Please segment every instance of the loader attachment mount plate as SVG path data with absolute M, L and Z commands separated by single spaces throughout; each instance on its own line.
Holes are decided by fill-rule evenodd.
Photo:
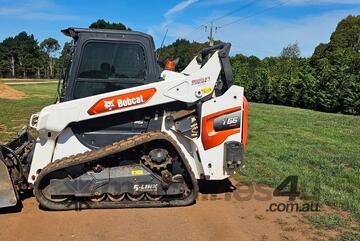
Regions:
M 4 162 L 0 159 L 0 208 L 9 207 L 15 206 L 17 203 L 17 199 L 16 195 L 11 178 L 9 174 L 8 169 Z

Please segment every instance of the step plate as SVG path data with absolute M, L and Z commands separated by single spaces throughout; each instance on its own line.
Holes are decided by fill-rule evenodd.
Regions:
M 13 186 L 10 176 L 8 172 L 8 169 L 4 162 L 0 160 L 0 208 L 9 207 L 15 206 L 17 203 L 17 199 Z

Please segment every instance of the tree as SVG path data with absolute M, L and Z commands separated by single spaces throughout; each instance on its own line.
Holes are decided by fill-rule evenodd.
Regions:
M 340 21 L 332 34 L 328 43 L 322 43 L 317 46 L 311 58 L 310 64 L 314 68 L 317 75 L 317 89 L 319 93 L 317 103 L 317 109 L 327 111 L 339 112 L 351 114 L 360 114 L 360 62 L 360 16 L 350 16 Z
M 159 57 L 159 62 L 163 67 L 168 59 L 175 60 L 173 59 L 179 58 L 179 61 L 176 67 L 177 71 L 183 70 L 202 48 L 208 47 L 208 44 L 206 43 L 191 42 L 187 40 L 183 39 L 177 39 L 175 42 L 169 45 L 157 50 L 160 56 Z
M 295 43 L 291 44 L 287 45 L 289 46 L 284 47 L 281 53 L 281 57 L 288 58 L 299 58 L 301 54 L 299 46 L 297 40 Z
M 26 78 L 28 72 L 33 73 L 35 72 L 34 63 L 39 56 L 39 48 L 38 43 L 35 39 L 33 35 L 29 35 L 25 32 L 22 32 L 13 38 L 17 46 L 16 49 L 16 53 L 19 66 L 19 70 L 24 79 L 25 78 Z
M 33 64 L 34 64 L 34 68 L 36 69 L 35 74 L 35 75 L 37 78 L 41 78 L 42 76 L 47 77 L 48 75 L 48 66 L 47 66 L 49 61 L 48 56 L 45 52 L 41 51 L 39 51 L 39 57 L 37 58 L 36 59 Z
M 358 54 L 360 50 L 360 16 L 351 16 L 351 15 L 346 18 L 340 21 L 337 26 L 336 30 L 331 35 L 329 43 L 322 43 L 318 45 L 315 49 L 314 53 L 311 58 L 312 65 L 316 65 L 319 60 L 323 58 L 328 58 L 332 53 L 338 49 L 348 49 Z
M 15 77 L 21 74 L 24 78 L 34 73 L 35 71 L 34 67 L 34 63 L 39 56 L 39 48 L 37 40 L 35 39 L 33 35 L 29 35 L 25 32 L 21 32 L 14 37 L 9 37 L 4 40 L 1 44 L 0 51 L 0 59 L 1 71 L 2 75 L 7 76 Z
M 47 54 L 49 62 L 50 77 L 53 78 L 54 76 L 54 58 L 56 53 L 60 48 L 60 46 L 57 40 L 51 37 L 46 39 L 41 42 L 40 47 L 43 51 L 43 52 Z
M 11 77 L 15 77 L 15 60 L 17 53 L 17 45 L 15 39 L 12 37 L 8 37 L 2 42 L 2 46 L 1 50 L 3 58 L 2 61 L 2 67 L 3 65 L 6 69 L 10 69 L 11 75 Z
M 89 28 L 98 29 L 109 29 L 122 30 L 126 30 L 131 31 L 132 29 L 127 27 L 123 24 L 119 22 L 117 23 L 114 22 L 112 23 L 109 22 L 104 20 L 105 19 L 98 19 L 98 20 L 92 23 L 89 27 Z
M 63 48 L 61 52 L 61 54 L 57 62 L 57 68 L 61 70 L 61 74 L 63 74 L 69 63 L 71 59 L 71 47 L 72 43 L 68 42 L 65 42 Z

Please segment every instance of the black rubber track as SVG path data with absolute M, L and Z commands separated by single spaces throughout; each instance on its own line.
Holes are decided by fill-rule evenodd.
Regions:
M 165 207 L 184 206 L 192 204 L 195 202 L 198 191 L 198 184 L 186 158 L 177 144 L 170 136 L 163 132 L 155 131 L 137 135 L 122 141 L 116 142 L 111 145 L 100 148 L 95 150 L 89 151 L 57 160 L 47 165 L 41 172 L 37 178 L 34 185 L 34 195 L 42 207 L 51 210 L 64 210 L 87 209 L 124 208 L 129 208 L 138 207 L 142 208 L 149 207 Z M 174 147 L 182 161 L 191 179 L 192 185 L 192 189 L 190 195 L 183 199 L 164 200 L 154 201 L 144 201 L 134 202 L 130 201 L 118 202 L 105 201 L 99 202 L 93 202 L 89 200 L 67 200 L 63 202 L 54 202 L 46 198 L 41 191 L 41 186 L 42 182 L 46 176 L 56 171 L 76 165 L 82 164 L 124 151 L 154 140 L 160 140 L 169 142 Z

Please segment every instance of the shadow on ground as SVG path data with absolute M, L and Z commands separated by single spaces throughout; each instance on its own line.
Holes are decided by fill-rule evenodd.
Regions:
M 202 194 L 219 194 L 233 192 L 237 189 L 236 188 L 231 182 L 229 179 L 224 179 L 226 180 L 215 180 L 211 181 L 205 180 L 200 180 L 198 181 L 199 187 L 199 192 Z
M 20 194 L 20 199 L 16 205 L 12 207 L 5 208 L 1 208 L 0 210 L 0 214 L 15 213 L 21 212 L 23 208 L 22 201 L 29 198 L 33 197 L 32 190 L 31 192 L 30 190 Z
M 16 213 L 21 212 L 21 211 L 23 207 L 22 203 L 21 202 L 20 200 L 16 205 L 12 207 L 2 208 L 0 210 L 0 214 Z

